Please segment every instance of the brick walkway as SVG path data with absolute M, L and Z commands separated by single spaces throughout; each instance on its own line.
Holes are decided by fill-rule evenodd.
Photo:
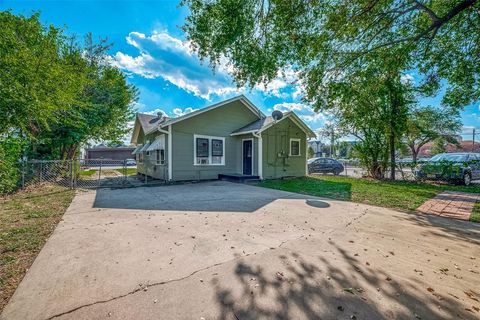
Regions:
M 428 200 L 419 207 L 418 206 L 417 211 L 428 214 L 431 214 L 445 217 L 465 220 L 469 220 L 473 208 L 476 201 L 480 201 L 480 194 L 473 193 L 455 192 L 445 191 L 433 198 Z

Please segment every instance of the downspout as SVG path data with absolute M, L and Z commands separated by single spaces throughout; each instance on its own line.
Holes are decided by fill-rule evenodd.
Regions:
M 172 167 L 172 144 L 172 129 L 170 124 L 168 127 L 168 180 L 171 181 L 173 176 Z
M 258 140 L 258 165 L 257 172 L 260 179 L 261 180 L 263 180 L 263 141 L 261 135 L 261 133 L 252 133 L 253 137 L 257 138 Z

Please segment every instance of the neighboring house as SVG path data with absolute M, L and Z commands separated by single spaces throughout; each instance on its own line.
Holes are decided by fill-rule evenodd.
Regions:
M 315 136 L 312 130 L 293 112 L 284 113 L 283 118 L 275 122 L 271 117 L 267 117 L 245 97 L 242 95 L 193 112 L 176 118 L 169 118 L 159 115 L 137 114 L 131 142 L 137 146 L 133 153 L 137 160 L 137 172 L 156 178 L 175 181 L 188 180 L 217 179 L 220 174 L 255 176 L 261 179 L 266 179 L 290 176 L 302 176 L 306 175 L 307 139 Z
M 103 145 L 85 149 L 85 159 L 100 159 L 121 160 L 132 159 L 132 153 L 135 148 L 126 146 L 112 147 L 107 147 Z
M 476 141 L 474 142 L 471 140 L 463 140 L 459 139 L 458 145 L 447 143 L 445 146 L 445 152 L 449 153 L 456 152 L 480 152 L 480 143 Z M 431 150 L 434 144 L 433 142 L 429 142 L 420 148 L 419 153 L 419 157 L 431 157 L 432 155 Z

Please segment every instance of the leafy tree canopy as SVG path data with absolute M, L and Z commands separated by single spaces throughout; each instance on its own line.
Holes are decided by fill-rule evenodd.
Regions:
M 0 143 L 6 143 L 8 137 L 20 138 L 24 140 L 23 144 L 31 157 L 38 158 L 73 158 L 81 145 L 90 139 L 103 140 L 119 140 L 127 131 L 127 121 L 133 118 L 132 102 L 138 97 L 136 88 L 128 84 L 122 72 L 109 64 L 106 58 L 109 46 L 102 40 L 98 43 L 94 43 L 91 34 L 87 34 L 84 45 L 79 45 L 75 38 L 66 36 L 63 30 L 51 26 L 47 27 L 41 24 L 38 13 L 28 17 L 15 15 L 8 11 L 0 12 L 0 108 Z
M 183 0 L 183 4 L 189 7 L 190 12 L 184 27 L 194 48 L 202 58 L 208 58 L 213 67 L 225 57 L 229 63 L 234 77 L 239 85 L 267 82 L 278 76 L 278 71 L 293 68 L 306 88 L 306 99 L 315 103 L 318 109 L 323 106 L 317 104 L 318 88 L 333 75 L 348 76 L 378 63 L 379 52 L 399 60 L 404 70 L 417 70 L 423 77 L 420 88 L 424 94 L 432 95 L 438 92 L 443 78 L 448 85 L 444 99 L 444 103 L 459 107 L 480 99 L 480 3 L 476 0 L 316 0 Z
M 458 110 L 446 109 L 442 110 L 429 106 L 412 109 L 407 120 L 407 126 L 405 134 L 405 141 L 411 152 L 413 157 L 413 161 L 415 162 L 421 147 L 430 142 L 438 140 L 437 145 L 444 142 L 455 143 L 456 141 L 456 136 L 461 128 L 461 123 Z

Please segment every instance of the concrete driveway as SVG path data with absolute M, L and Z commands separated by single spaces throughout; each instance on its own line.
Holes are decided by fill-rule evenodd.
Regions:
M 1 319 L 318 319 L 478 319 L 480 315 L 480 232 L 477 224 L 431 216 L 410 214 L 364 205 L 314 198 L 291 193 L 226 182 L 208 182 L 195 184 L 79 192 L 59 225 L 40 253 L 2 314 Z

